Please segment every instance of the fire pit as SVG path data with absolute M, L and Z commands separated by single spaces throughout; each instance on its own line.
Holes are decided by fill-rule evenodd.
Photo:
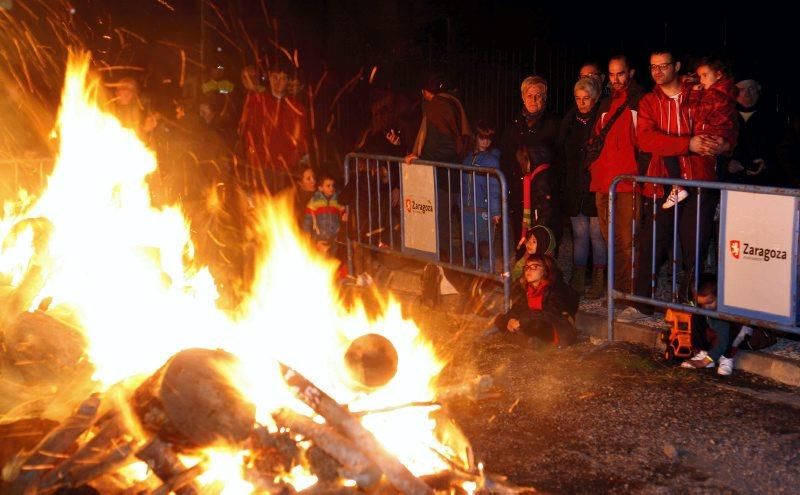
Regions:
M 477 396 L 492 384 L 486 376 L 443 391 L 432 385 L 444 365 L 414 323 L 403 318 L 398 303 L 389 300 L 380 316 L 370 319 L 359 303 L 345 309 L 333 282 L 334 264 L 308 249 L 296 231 L 288 201 L 261 202 L 252 213 L 252 246 L 256 268 L 241 305 L 234 311 L 218 309 L 216 286 L 208 270 L 197 265 L 187 223 L 179 208 L 152 208 L 145 178 L 157 167 L 152 152 L 95 103 L 97 82 L 89 76 L 89 57 L 75 54 L 68 68 L 58 126 L 59 155 L 46 189 L 16 215 L 0 219 L 0 273 L 8 283 L 0 298 L 1 365 L 4 371 L 0 432 L 1 492 L 15 494 L 69 493 L 73 490 L 134 494 L 255 493 L 342 493 L 369 490 L 383 493 L 482 492 L 518 492 L 517 488 L 485 475 L 474 460 L 468 441 L 440 406 L 452 397 Z

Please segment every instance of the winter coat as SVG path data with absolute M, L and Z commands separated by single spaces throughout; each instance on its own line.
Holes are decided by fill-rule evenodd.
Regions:
M 652 177 L 669 177 L 663 157 L 677 157 L 681 172 L 681 179 L 710 181 L 716 179 L 716 157 L 690 154 L 689 145 L 693 130 L 688 103 L 694 90 L 688 86 L 684 86 L 681 91 L 675 98 L 671 98 L 664 93 L 659 86 L 655 86 L 652 91 L 644 96 L 640 102 L 637 123 L 637 141 L 641 150 L 651 154 L 651 158 L 647 166 L 646 175 Z M 643 190 L 645 196 L 663 196 L 663 187 L 647 183 Z
M 304 220 L 304 230 L 310 233 L 313 240 L 334 241 L 337 235 L 341 224 L 341 218 L 345 211 L 345 207 L 338 202 L 338 194 L 334 193 L 332 197 L 327 197 L 320 191 L 316 191 L 306 207 L 306 214 Z
M 586 145 L 591 136 L 598 112 L 599 100 L 591 110 L 585 115 L 579 113 L 577 109 L 573 107 L 562 119 L 557 142 L 561 162 L 564 170 L 563 195 L 563 208 L 566 215 L 572 217 L 582 215 L 591 217 L 597 215 L 594 192 L 590 191 L 591 176 L 586 161 Z
M 482 211 L 488 211 L 490 217 L 501 215 L 500 181 L 493 175 L 489 175 L 488 188 L 485 175 L 478 173 L 474 174 L 474 192 L 472 174 L 464 172 L 462 176 L 462 186 L 461 190 L 464 208 L 476 208 Z M 500 150 L 495 148 L 485 152 L 471 153 L 465 158 L 463 165 L 495 169 L 500 170 Z
M 596 139 L 600 132 L 619 108 L 624 104 L 628 107 L 613 123 L 606 135 L 601 152 L 597 159 L 589 165 L 591 176 L 590 191 L 597 193 L 608 194 L 610 185 L 616 176 L 626 174 L 635 175 L 639 173 L 639 151 L 636 138 L 637 126 L 637 110 L 642 93 L 640 88 L 635 82 L 631 82 L 627 88 L 614 92 L 611 97 L 601 102 L 598 117 L 594 127 L 592 139 Z M 632 192 L 633 188 L 631 182 L 620 182 L 617 188 L 617 192 Z
M 719 80 L 707 89 L 695 89 L 689 93 L 689 106 L 690 118 L 693 128 L 693 135 L 708 135 L 721 137 L 735 147 L 738 130 L 738 114 L 736 110 L 736 100 L 737 90 L 731 78 L 726 77 Z

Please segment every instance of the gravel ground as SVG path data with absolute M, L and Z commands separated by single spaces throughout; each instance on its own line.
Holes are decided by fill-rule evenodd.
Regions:
M 550 493 L 797 493 L 800 480 L 800 396 L 796 391 L 738 371 L 731 377 L 719 377 L 713 370 L 691 371 L 661 361 L 655 350 L 619 342 L 606 347 L 584 342 L 565 350 L 536 346 L 526 339 L 500 334 L 481 338 L 485 319 L 432 312 L 412 305 L 409 311 L 441 351 L 452 360 L 441 375 L 441 383 L 455 383 L 485 372 L 497 375 L 503 391 L 501 398 L 480 403 L 450 404 L 450 413 L 464 430 L 487 471 L 507 475 L 512 482 Z

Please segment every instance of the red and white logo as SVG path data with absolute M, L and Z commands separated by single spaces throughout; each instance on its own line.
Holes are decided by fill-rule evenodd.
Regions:
M 741 254 L 740 241 L 738 240 L 730 240 L 729 243 L 729 247 L 731 255 L 736 259 L 739 259 Z

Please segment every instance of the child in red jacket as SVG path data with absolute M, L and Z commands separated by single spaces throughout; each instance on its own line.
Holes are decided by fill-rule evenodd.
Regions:
M 689 116 L 692 127 L 692 135 L 705 135 L 719 137 L 730 143 L 732 148 L 737 137 L 736 90 L 733 80 L 727 73 L 726 67 L 718 58 L 703 57 L 697 67 L 696 72 L 699 83 L 690 88 L 686 86 L 685 91 L 690 91 L 687 102 L 689 109 Z M 667 209 L 686 198 L 688 194 L 682 187 L 674 186 L 672 191 L 661 207 Z M 672 170 L 667 166 L 669 176 L 673 178 L 680 178 L 680 170 Z

